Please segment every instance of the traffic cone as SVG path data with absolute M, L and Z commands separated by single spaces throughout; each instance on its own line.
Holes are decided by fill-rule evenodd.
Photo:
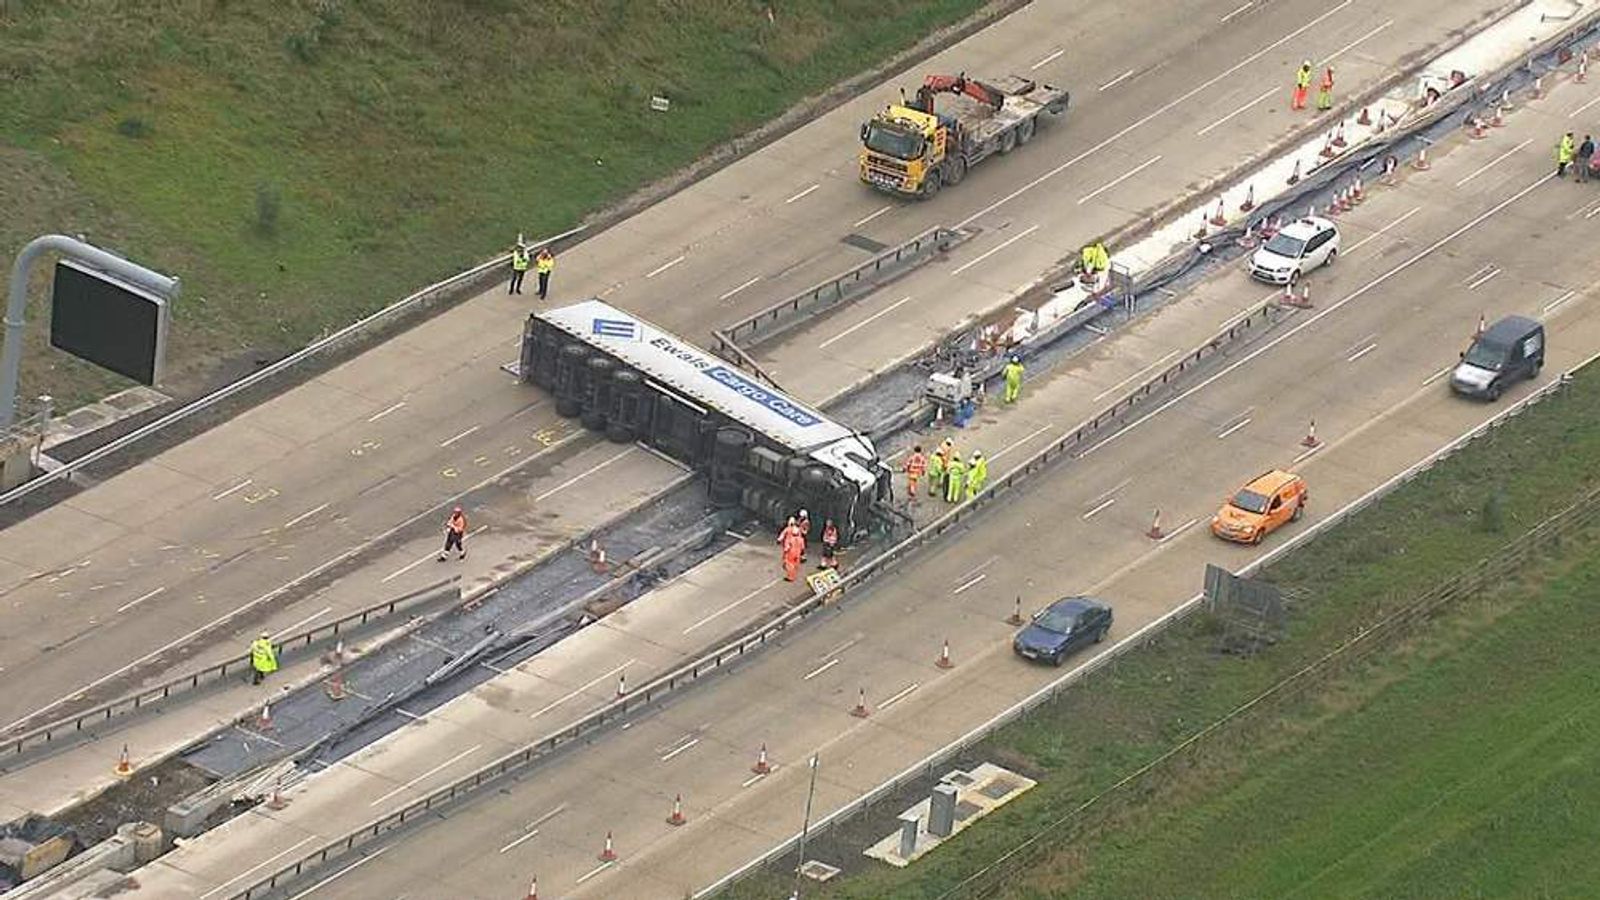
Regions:
M 1309 449 L 1315 448 L 1320 445 L 1320 441 L 1316 436 L 1316 429 L 1314 418 L 1310 420 L 1307 433 L 1300 443 L 1302 447 Z
M 1259 243 L 1255 230 L 1255 223 L 1248 223 L 1245 230 L 1236 242 L 1238 246 L 1244 249 L 1253 249 Z
M 591 539 L 591 542 L 588 553 L 589 561 L 592 568 L 596 573 L 604 574 L 608 569 L 605 550 L 601 547 L 596 539 Z
M 1013 613 L 1007 618 L 1007 623 L 1014 626 L 1021 626 L 1025 622 L 1022 613 L 1021 599 L 1019 595 L 1016 599 Z
M 1469 137 L 1475 140 L 1480 140 L 1487 137 L 1487 129 L 1477 114 L 1472 114 L 1467 121 L 1467 125 Z
M 1215 210 L 1210 219 L 1210 224 L 1218 227 L 1222 227 L 1226 226 L 1227 222 L 1224 208 L 1223 199 L 1219 196 Z
M 1208 224 L 1208 220 L 1203 209 L 1200 215 L 1200 223 L 1198 228 L 1193 235 L 1194 239 L 1198 240 L 1202 240 L 1207 237 L 1208 232 L 1207 228 Z
M 1312 309 L 1313 305 L 1310 299 L 1309 283 L 1302 282 L 1300 286 L 1300 293 L 1296 304 L 1299 309 Z
M 1306 215 L 1307 218 L 1314 217 L 1316 216 L 1317 212 L 1316 208 L 1314 204 L 1308 204 Z
M 936 662 L 937 667 L 943 669 L 948 669 L 953 668 L 953 663 L 950 656 L 950 651 L 948 639 L 943 642 L 941 655 Z
M 1367 107 L 1363 107 L 1357 121 L 1356 119 L 1358 125 L 1369 126 L 1373 123 L 1369 115 L 1369 111 Z
M 1252 183 L 1247 185 L 1247 193 L 1245 198 L 1239 207 L 1241 212 L 1248 213 L 1254 209 L 1256 204 L 1255 202 Z
M 858 718 L 866 718 L 871 714 L 866 704 L 864 688 L 860 688 L 857 705 L 851 711 L 851 715 Z
M 1334 136 L 1332 140 L 1332 146 L 1336 148 L 1342 149 L 1348 146 L 1345 134 L 1345 125 L 1342 119 L 1335 129 Z
M 1319 155 L 1326 159 L 1330 159 L 1336 155 L 1333 143 L 1333 132 L 1330 132 L 1325 138 L 1324 144 Z
M 1499 101 L 1499 106 L 1506 112 L 1512 111 L 1514 107 L 1509 88 L 1504 88 Z
M 1424 145 L 1419 151 L 1412 163 L 1414 169 L 1420 171 L 1426 171 L 1431 168 L 1431 164 L 1427 158 L 1427 149 Z
M 1487 329 L 1486 314 L 1480 314 L 1480 318 L 1474 335 L 1476 337 L 1481 337 Z
M 1488 124 L 1494 128 L 1504 127 L 1505 122 L 1503 109 L 1497 104 Z
M 128 745 L 124 743 L 119 759 L 114 768 L 114 774 L 121 778 L 127 778 L 132 776 L 134 770 L 131 764 Z
M 335 670 L 331 678 L 325 682 L 325 691 L 329 699 L 335 701 L 345 699 L 346 691 L 343 672 L 341 668 Z
M 288 802 L 282 797 L 280 789 L 276 785 L 265 805 L 268 809 L 276 811 L 284 809 L 288 806 Z
M 537 879 L 535 876 L 531 881 L 525 900 L 538 900 L 537 893 Z
M 1164 537 L 1164 533 L 1161 527 L 1161 510 L 1158 508 L 1154 510 L 1152 523 L 1146 534 L 1150 539 L 1159 540 Z
M 686 824 L 687 820 L 682 811 L 681 800 L 681 793 L 675 796 L 671 814 L 667 817 L 666 821 L 669 825 L 678 826 Z
M 1283 294 L 1280 298 L 1280 305 L 1292 307 L 1295 306 L 1295 299 L 1294 295 L 1293 284 L 1286 282 L 1284 285 Z
M 1541 99 L 1544 95 L 1541 76 L 1535 78 L 1531 94 L 1533 99 Z
M 1262 232 L 1262 240 L 1269 240 L 1279 232 L 1282 227 L 1281 216 L 1271 216 L 1263 225 Z
M 620 699 L 627 694 L 627 689 L 625 677 L 625 673 L 619 674 L 616 692 L 616 697 Z
M 603 849 L 597 858 L 601 861 L 609 863 L 617 860 L 618 856 L 614 849 L 612 831 L 607 831 Z
M 1397 180 L 1397 158 L 1392 154 L 1385 157 L 1383 173 L 1379 181 L 1386 186 L 1393 186 Z
M 760 748 L 757 761 L 752 767 L 752 772 L 758 775 L 766 775 L 771 773 L 772 768 L 768 761 L 767 750 L 767 746 L 763 743 Z
M 1297 184 L 1301 179 L 1301 162 L 1297 158 L 1294 163 L 1293 169 L 1287 181 L 1290 186 Z
M 1355 176 L 1351 189 L 1351 197 L 1352 203 L 1358 204 L 1364 201 L 1365 197 L 1363 184 L 1359 174 Z
M 1586 83 L 1587 55 L 1587 50 L 1585 50 L 1579 55 L 1578 62 L 1578 66 L 1575 79 L 1577 83 Z
M 1349 207 L 1347 199 L 1347 191 L 1343 188 L 1339 188 L 1335 193 L 1333 201 L 1328 208 L 1328 212 L 1330 216 L 1339 214 L 1348 211 Z
M 257 730 L 271 730 L 273 727 L 271 717 L 270 703 L 264 703 L 257 720 L 256 724 Z

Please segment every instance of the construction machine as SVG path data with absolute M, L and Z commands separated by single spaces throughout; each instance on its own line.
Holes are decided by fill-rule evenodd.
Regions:
M 970 167 L 995 154 L 1005 154 L 1032 139 L 1043 114 L 1061 114 L 1069 105 L 1068 91 L 1015 75 L 991 82 L 960 75 L 928 75 L 909 101 L 902 90 L 902 103 L 889 105 L 861 127 L 860 180 L 883 191 L 925 199 L 936 195 L 942 187 L 960 183 Z M 943 112 L 935 108 L 935 98 L 941 94 L 956 94 L 958 99 Z

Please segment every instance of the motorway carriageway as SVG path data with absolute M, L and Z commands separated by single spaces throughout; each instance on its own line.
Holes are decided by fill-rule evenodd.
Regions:
M 1309 477 L 1312 502 L 1304 528 L 1493 414 L 1494 408 L 1452 397 L 1440 380 L 1483 313 L 1541 315 L 1550 329 L 1548 378 L 1600 348 L 1600 319 L 1581 287 L 1595 283 L 1600 263 L 1563 241 L 1530 238 L 1554 221 L 1569 230 L 1600 209 L 1600 190 L 1551 180 L 1543 150 L 1505 155 L 1521 142 L 1561 130 L 1593 87 L 1571 85 L 1523 109 L 1487 142 L 1449 147 L 1428 174 L 1411 174 L 1345 218 L 1345 252 L 1335 268 L 1314 278 L 1313 311 L 1296 313 L 1251 346 L 1237 349 L 1074 463 L 1045 475 L 991 512 L 745 665 L 735 678 L 718 679 L 545 766 L 536 776 L 487 795 L 401 842 L 329 871 L 312 896 L 504 897 L 523 887 L 531 874 L 554 896 L 672 897 L 703 887 L 797 830 L 809 753 L 822 754 L 817 813 L 825 815 L 1061 674 L 1013 659 L 1005 619 L 1017 595 L 1032 609 L 1063 593 L 1092 592 L 1114 603 L 1121 638 L 1194 594 L 1206 561 L 1237 568 L 1259 551 L 1214 542 L 1204 524 L 1225 492 L 1270 466 L 1295 467 Z M 459 776 L 547 725 L 512 734 L 552 700 L 535 675 L 542 667 L 587 659 L 596 676 L 621 662 L 658 672 L 656 659 L 706 614 L 705 593 L 736 597 L 735 586 L 759 587 L 771 566 L 756 558 L 744 567 L 724 559 L 628 609 L 623 620 L 587 630 L 494 686 L 448 706 L 404 740 L 376 746 L 291 796 L 289 809 L 244 816 L 139 873 L 146 890 L 206 890 L 246 880 L 245 869 L 317 842 Z M 974 438 L 1009 451 L 993 466 L 995 476 L 1105 402 L 1089 400 L 1162 357 L 1187 350 L 1267 292 L 1232 270 L 1030 389 L 1021 407 L 984 413 Z M 1142 535 L 1156 506 L 1165 510 L 1169 538 L 1155 543 Z M 762 743 L 779 769 L 763 779 L 748 772 Z M 680 792 L 691 823 L 676 830 L 662 820 Z M 951 638 L 957 668 L 946 672 L 932 665 L 942 639 Z M 1298 444 L 1313 416 L 1326 445 L 1310 454 Z M 610 830 L 622 859 L 608 866 L 593 859 Z M 863 722 L 847 714 L 862 687 L 875 713 Z
M 1 620 L 0 668 L 10 687 L 0 699 L 0 723 L 15 723 L 126 689 L 131 683 L 238 652 L 258 620 L 280 633 L 437 579 L 430 557 L 444 510 L 466 491 L 476 527 L 469 579 L 486 586 L 638 498 L 640 487 L 673 474 L 650 456 L 568 436 L 541 396 L 508 384 L 497 365 L 511 357 L 525 301 L 491 291 L 250 412 L 6 531 L 0 575 L 11 601 Z M 895 81 L 938 70 L 1009 71 L 1028 59 L 1029 73 L 1075 87 L 1074 111 L 1012 157 L 984 167 L 934 204 L 899 204 L 860 188 L 852 171 L 854 125 L 883 99 L 874 91 L 563 255 L 554 282 L 558 302 L 596 293 L 693 337 L 860 259 L 838 239 L 859 232 L 887 245 L 952 219 L 986 231 L 949 260 L 947 283 L 830 346 L 830 364 L 797 373 L 801 395 L 816 397 L 830 373 L 882 365 L 881 341 L 909 322 L 948 322 L 1009 297 L 1019 280 L 1197 181 L 1231 169 L 1252 149 L 1286 137 L 1310 121 L 1257 99 L 1267 85 L 1284 85 L 1301 55 L 1339 62 L 1342 91 L 1373 85 L 1388 74 L 1390 61 L 1418 56 L 1500 5 L 1417 0 L 1399 8 L 1373 0 L 1343 0 L 1330 6 L 1292 0 L 1230 16 L 1237 3 L 1204 3 L 1178 27 L 1156 9 L 1137 17 L 1079 2 L 1037 2 Z M 0 802 L 13 811 L 51 805 L 36 781 L 0 781 Z M 78 791 L 106 784 L 108 758 L 95 758 L 75 774 Z M 1086 28 L 1101 37 L 1060 56 L 1050 37 Z M 154 735 L 134 747 L 136 761 L 182 742 L 186 735 Z M 1146 150 L 1165 159 L 1091 198 L 1083 185 L 1107 185 L 1147 159 Z M 1091 90 L 1093 72 L 1131 72 Z M 240 709 L 268 694 L 240 690 Z

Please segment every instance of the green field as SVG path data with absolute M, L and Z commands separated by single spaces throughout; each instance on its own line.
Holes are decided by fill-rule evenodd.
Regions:
M 229 0 L 0 0 L 0 253 L 8 262 L 25 241 L 45 231 L 77 232 L 150 266 L 182 276 L 185 290 L 175 312 L 172 359 L 180 386 L 278 355 L 421 286 L 504 250 L 518 233 L 553 234 L 843 79 L 870 67 L 984 5 L 982 0 L 583 0 L 298 0 L 257 4 Z M 23 395 L 49 392 L 69 402 L 106 390 L 111 379 L 44 349 L 45 329 L 32 327 Z M 672 100 L 668 114 L 648 110 L 655 93 Z
M 1458 601 L 1424 625 L 1380 640 L 1377 650 L 1245 715 L 1083 816 L 1068 816 L 1075 807 L 1377 620 L 1498 549 L 1600 482 L 1600 372 L 1590 371 L 1562 397 L 1548 401 L 1272 567 L 1265 576 L 1305 597 L 1294 607 L 1288 640 L 1251 659 L 1217 653 L 1216 624 L 1198 617 L 1002 733 L 969 756 L 1003 762 L 1042 780 L 1039 787 L 905 871 L 861 861 L 859 847 L 894 829 L 881 818 L 826 835 L 812 857 L 847 865 L 847 874 L 807 896 L 833 898 L 935 898 L 1049 825 L 1048 854 L 1032 858 L 997 896 L 1025 898 L 1372 897 L 1600 896 L 1600 854 L 1594 851 L 1593 809 L 1600 808 L 1600 615 L 1600 531 L 1582 531 L 1469 600 Z M 729 896 L 755 899 L 786 889 L 787 878 L 770 872 L 737 886 Z

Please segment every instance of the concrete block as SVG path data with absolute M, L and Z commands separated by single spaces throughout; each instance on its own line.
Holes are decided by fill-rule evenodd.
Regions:
M 957 796 L 957 787 L 942 783 L 935 786 L 930 796 L 931 804 L 929 813 L 928 832 L 941 838 L 951 836 L 954 827 Z

